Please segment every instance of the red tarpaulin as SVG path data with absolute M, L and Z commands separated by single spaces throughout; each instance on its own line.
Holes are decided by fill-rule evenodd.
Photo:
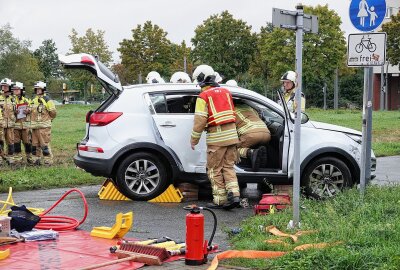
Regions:
M 22 242 L 10 245 L 0 246 L 0 250 L 10 249 L 10 255 L 7 259 L 0 261 L 0 269 L 28 269 L 32 270 L 39 269 L 59 270 L 77 269 L 95 264 L 102 263 L 117 259 L 116 255 L 110 253 L 109 248 L 117 243 L 117 239 L 104 239 L 95 237 L 91 237 L 89 232 L 77 230 L 73 231 L 60 232 L 58 240 L 51 240 L 32 242 Z M 141 267 L 145 264 L 136 262 L 123 262 L 118 264 L 105 267 L 104 269 L 136 269 Z M 167 261 L 182 258 L 178 256 L 175 256 Z

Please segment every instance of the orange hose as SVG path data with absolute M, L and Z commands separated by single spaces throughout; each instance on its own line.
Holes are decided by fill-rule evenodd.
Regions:
M 230 250 L 223 252 L 216 255 L 212 261 L 211 265 L 210 266 L 207 270 L 213 270 L 217 269 L 218 265 L 220 259 L 237 258 L 248 258 L 252 259 L 261 258 L 273 258 L 280 257 L 286 254 L 288 252 L 276 251 L 269 251 L 249 250 Z

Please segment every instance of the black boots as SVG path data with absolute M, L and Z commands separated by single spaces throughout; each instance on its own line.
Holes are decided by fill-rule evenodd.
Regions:
M 260 164 L 264 164 L 262 165 L 265 166 L 266 160 L 266 150 L 265 146 L 262 146 L 256 149 L 249 149 L 249 151 L 247 153 L 247 157 L 251 160 L 252 170 L 256 172 L 257 171 L 259 170 L 260 166 Z
M 234 197 L 233 192 L 229 191 L 227 195 L 227 201 L 223 206 L 222 205 L 223 209 L 228 210 L 235 208 L 237 208 L 240 204 L 240 198 L 239 196 L 235 196 Z

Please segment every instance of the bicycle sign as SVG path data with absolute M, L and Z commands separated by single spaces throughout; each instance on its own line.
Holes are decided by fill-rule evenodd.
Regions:
M 356 45 L 355 49 L 357 53 L 361 53 L 364 49 L 364 48 L 371 52 L 375 52 L 376 48 L 376 44 L 371 42 L 371 38 L 365 38 L 365 36 L 363 36 L 360 42 Z
M 348 38 L 347 59 L 347 65 L 356 67 L 365 66 L 381 66 L 385 63 L 386 51 L 386 33 L 380 32 L 378 33 L 370 33 L 354 34 L 350 34 Z

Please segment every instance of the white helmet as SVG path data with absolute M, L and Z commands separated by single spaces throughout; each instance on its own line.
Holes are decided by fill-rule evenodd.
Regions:
M 195 69 L 193 73 L 193 77 L 194 81 L 192 82 L 196 82 L 198 83 L 200 87 L 205 87 L 203 86 L 212 85 L 214 82 L 215 84 L 215 73 L 211 66 L 205 65 L 200 65 Z
M 12 83 L 11 79 L 7 78 L 5 78 L 1 80 L 0 85 L 6 85 L 11 86 L 12 84 Z
M 220 83 L 221 83 L 223 79 L 218 72 L 215 72 L 215 82 Z
M 238 86 L 237 82 L 235 80 L 231 79 L 232 80 L 228 80 L 226 83 L 226 85 L 231 86 Z
M 280 81 L 289 81 L 287 80 L 294 82 L 292 83 L 296 84 L 297 75 L 296 72 L 292 71 L 288 71 L 281 77 Z
M 147 84 L 148 83 L 165 83 L 165 82 L 161 77 L 159 73 L 155 71 L 151 71 L 151 73 L 150 71 L 146 77 Z
M 191 81 L 191 80 L 188 74 L 184 72 L 178 71 L 180 72 L 175 72 L 171 77 L 170 82 L 173 83 L 190 83 Z
M 34 89 L 41 88 L 39 89 L 43 89 L 45 90 L 47 85 L 45 85 L 47 84 L 41 81 L 37 81 L 34 86 Z
M 22 90 L 24 87 L 23 83 L 19 82 L 14 82 L 16 83 L 12 84 L 11 89 L 18 89 Z

